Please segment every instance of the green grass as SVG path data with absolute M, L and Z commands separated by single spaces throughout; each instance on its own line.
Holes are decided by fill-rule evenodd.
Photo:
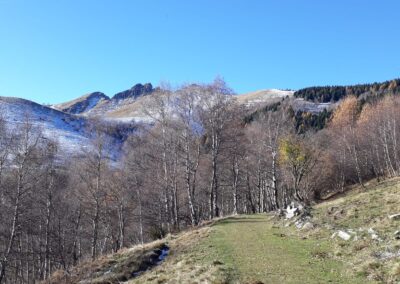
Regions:
M 165 263 L 130 282 L 131 283 L 363 283 L 367 282 L 364 275 L 352 273 L 343 261 L 337 258 L 333 253 L 334 247 L 330 239 L 306 238 L 301 237 L 293 227 L 285 227 L 271 215 L 259 214 L 261 215 L 242 215 L 218 220 L 210 226 L 200 229 L 208 233 L 195 234 L 196 230 L 176 238 L 171 246 L 171 254 Z M 190 246 L 186 245 L 190 239 Z
M 342 262 L 334 259 L 331 252 L 332 248 L 328 241 L 321 240 L 303 239 L 286 228 L 276 227 L 270 216 L 262 215 L 232 217 L 219 221 L 212 228 L 212 232 L 207 240 L 208 245 L 212 246 L 214 252 L 213 256 L 225 264 L 233 274 L 231 278 L 233 282 L 246 283 L 255 283 L 259 282 L 268 283 L 363 283 L 362 279 L 348 273 Z

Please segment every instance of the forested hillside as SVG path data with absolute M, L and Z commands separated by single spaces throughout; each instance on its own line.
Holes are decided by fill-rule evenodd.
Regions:
M 312 87 L 302 89 L 295 92 L 294 95 L 297 98 L 303 98 L 306 100 L 319 102 L 323 103 L 330 102 L 336 102 L 343 98 L 347 96 L 354 96 L 358 97 L 362 95 L 369 96 L 381 96 L 387 94 L 395 94 L 400 93 L 400 79 L 394 79 L 396 80 L 386 81 L 382 83 L 362 84 L 355 85 L 351 86 L 334 86 Z
M 233 91 L 220 79 L 211 84 L 183 86 L 175 90 L 158 89 L 142 104 L 142 109 L 154 122 L 150 125 L 145 125 L 129 136 L 124 144 L 121 159 L 117 161 L 111 157 L 109 149 L 114 147 L 101 123 L 92 125 L 90 144 L 83 147 L 82 156 L 76 157 L 67 155 L 62 163 L 56 158 L 61 148 L 49 137 L 45 138 L 42 131 L 27 116 L 23 123 L 12 125 L 3 117 L 0 121 L 0 238 L 0 281 L 32 283 L 36 280 L 45 280 L 56 270 L 67 270 L 87 259 L 94 260 L 103 255 L 152 240 L 217 217 L 239 214 L 249 214 L 281 210 L 293 201 L 307 205 L 343 190 L 349 185 L 359 184 L 362 188 L 367 180 L 398 176 L 400 171 L 400 154 L 400 98 L 389 94 L 376 101 L 363 102 L 354 96 L 347 96 L 330 115 L 324 114 L 324 128 L 316 132 L 314 127 L 304 127 L 300 132 L 295 117 L 309 114 L 294 112 L 288 99 L 284 98 L 280 103 L 248 119 L 249 111 L 236 101 Z

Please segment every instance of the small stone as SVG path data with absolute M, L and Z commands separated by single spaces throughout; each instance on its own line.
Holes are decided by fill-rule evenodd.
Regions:
M 344 231 L 339 230 L 337 235 L 342 239 L 346 241 L 350 240 L 351 236 L 351 235 Z
M 382 240 L 375 231 L 371 228 L 370 229 L 369 227 L 368 232 L 373 240 L 382 241 Z
M 302 227 L 303 230 L 307 230 L 312 229 L 314 228 L 314 224 L 313 224 L 310 222 L 306 222 Z

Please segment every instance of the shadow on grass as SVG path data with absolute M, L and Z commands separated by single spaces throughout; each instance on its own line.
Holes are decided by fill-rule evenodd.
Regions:
M 268 220 L 266 216 L 259 216 L 259 218 L 255 219 L 257 218 L 239 217 L 230 217 L 220 220 L 216 221 L 212 226 L 220 225 L 224 225 L 238 223 L 264 223 Z

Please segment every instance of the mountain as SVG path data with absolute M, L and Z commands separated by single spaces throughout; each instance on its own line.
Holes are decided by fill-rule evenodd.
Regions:
M 141 121 L 142 117 L 138 110 L 140 107 L 140 103 L 144 97 L 151 94 L 158 89 L 153 87 L 151 83 L 142 84 L 138 83 L 129 89 L 116 94 L 111 98 L 101 92 L 96 92 L 88 94 L 71 101 L 63 103 L 52 105 L 52 108 L 68 113 L 88 117 L 101 117 L 104 119 L 120 121 Z
M 278 101 L 282 98 L 288 97 L 292 97 L 294 93 L 294 91 L 288 90 L 270 89 L 266 89 L 268 90 L 261 90 L 253 92 L 242 94 L 237 96 L 237 98 L 238 102 L 247 106 L 252 106 L 265 103 L 272 103 Z
M 143 85 L 139 83 L 139 84 L 134 85 L 131 89 L 124 91 L 118 93 L 114 95 L 112 99 L 117 101 L 122 100 L 129 98 L 131 98 L 135 99 L 139 97 L 144 95 L 149 94 L 154 91 L 153 87 L 151 83 L 147 83 Z
M 93 92 L 68 102 L 64 103 L 57 104 L 52 106 L 53 108 L 67 113 L 76 114 L 82 114 L 90 112 L 93 108 L 102 103 L 110 101 L 110 98 L 103 93 L 101 92 Z
M 147 99 L 146 96 L 150 95 L 160 88 L 153 88 L 152 84 L 147 83 L 145 84 L 136 84 L 130 89 L 118 93 L 110 98 L 103 93 L 99 92 L 90 93 L 79 98 L 65 103 L 56 104 L 52 106 L 54 108 L 64 112 L 86 116 L 101 116 L 109 119 L 132 120 L 142 120 L 143 118 L 140 109 L 143 102 Z M 272 103 L 286 97 L 292 97 L 295 91 L 274 89 L 267 89 L 244 94 L 237 95 L 236 98 L 239 103 L 249 107 L 267 103 Z
M 96 118 L 118 127 L 119 131 L 115 138 L 116 144 L 127 133 L 134 130 L 132 123 L 148 123 L 152 120 L 143 113 L 143 106 L 147 101 L 152 100 L 158 89 L 153 87 L 151 83 L 145 84 L 136 84 L 132 88 L 118 93 L 111 97 L 99 91 L 87 94 L 70 101 L 49 106 L 42 105 L 28 100 L 9 97 L 0 97 L 0 106 L 1 112 L 5 114 L 6 120 L 12 125 L 16 125 L 22 123 L 27 116 L 34 124 L 42 129 L 45 136 L 57 139 L 63 151 L 70 154 L 76 154 L 81 152 L 89 144 L 90 134 L 87 129 L 91 124 L 90 119 Z M 257 91 L 236 96 L 237 101 L 247 107 L 254 109 L 258 109 L 266 105 L 279 101 L 284 98 L 293 98 L 293 91 L 287 91 L 275 89 Z
M 379 83 L 365 84 L 361 84 L 345 86 L 320 86 L 310 87 L 298 90 L 294 93 L 294 97 L 298 98 L 302 98 L 306 100 L 321 103 L 337 102 L 347 96 L 353 95 L 359 98 L 366 99 L 373 97 L 382 96 L 386 94 L 393 94 L 400 93 L 400 79 L 396 79 L 392 80 Z
M 51 137 L 56 137 L 65 151 L 71 153 L 77 153 L 87 146 L 90 135 L 86 129 L 90 124 L 89 119 L 96 118 L 119 127 L 120 133 L 116 136 L 120 138 L 133 129 L 131 123 L 148 123 L 153 121 L 144 114 L 143 106 L 157 94 L 158 87 L 154 88 L 151 83 L 140 84 L 139 83 L 124 91 L 119 92 L 111 97 L 99 91 L 87 94 L 76 99 L 67 102 L 46 106 L 22 99 L 6 97 L 0 97 L 0 106 L 10 124 L 21 123 L 28 114 L 34 123 L 42 128 L 45 134 Z M 364 100 L 379 97 L 388 93 L 400 93 L 400 79 L 378 83 L 349 86 L 313 87 L 302 89 L 297 91 L 273 89 L 260 90 L 236 96 L 237 102 L 248 108 L 251 113 L 248 117 L 250 120 L 259 113 L 275 109 L 283 102 L 293 110 L 295 115 L 300 113 L 296 119 L 298 125 L 318 125 L 318 129 L 324 126 L 330 115 L 329 112 L 339 104 L 338 100 L 348 95 L 355 95 Z M 308 117 L 311 121 L 304 123 L 304 117 Z M 312 114 L 310 116 L 302 116 L 304 112 Z M 124 134 L 124 126 L 129 130 Z
M 8 123 L 9 127 L 15 127 L 22 123 L 27 119 L 35 126 L 41 128 L 45 136 L 57 139 L 63 152 L 70 153 L 77 153 L 81 151 L 90 144 L 88 140 L 90 136 L 86 129 L 88 124 L 86 119 L 45 106 L 24 99 L 9 97 L 0 97 L 0 112 Z

